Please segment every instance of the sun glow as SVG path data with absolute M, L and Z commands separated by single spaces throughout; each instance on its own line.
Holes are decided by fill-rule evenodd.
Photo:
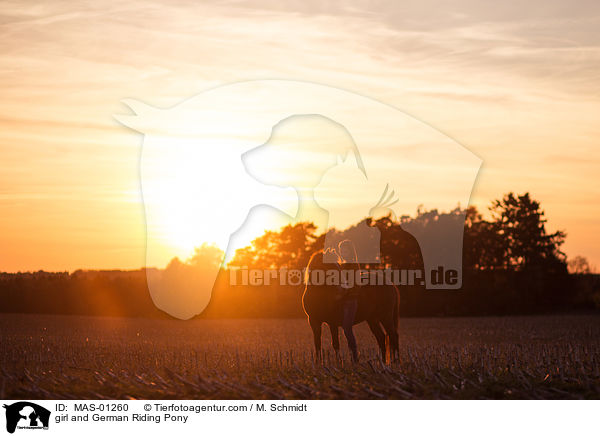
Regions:
M 162 267 L 175 257 L 185 260 L 193 254 L 195 248 L 205 243 L 216 245 L 227 254 L 226 261 L 230 259 L 237 249 L 247 245 L 266 230 L 289 222 L 290 215 L 284 221 L 281 217 L 262 214 L 260 219 L 246 220 L 252 206 L 265 203 L 267 189 L 261 189 L 244 170 L 240 157 L 245 143 L 234 138 L 226 142 L 216 139 L 202 138 L 202 143 L 211 142 L 211 148 L 202 147 L 197 138 L 156 136 L 145 139 L 142 163 L 142 175 L 143 196 L 147 225 L 147 265 Z M 295 214 L 293 204 L 296 195 L 293 191 L 287 190 L 281 199 L 290 214 Z M 245 231 L 236 233 L 236 238 L 230 236 L 243 226 Z

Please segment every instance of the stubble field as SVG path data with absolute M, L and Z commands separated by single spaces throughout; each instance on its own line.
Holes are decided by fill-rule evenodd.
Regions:
M 323 364 L 314 363 L 310 330 L 305 320 L 209 320 L 179 321 L 40 315 L 1 314 L 0 319 L 0 397 L 6 399 L 392 399 L 486 399 L 541 399 L 600 398 L 600 316 L 537 316 L 529 317 L 400 319 L 400 361 L 387 366 L 378 358 L 376 344 L 366 326 L 355 327 L 361 355 L 360 362 L 352 365 L 345 348 L 341 361 L 334 358 L 327 329 L 324 334 L 325 355 Z

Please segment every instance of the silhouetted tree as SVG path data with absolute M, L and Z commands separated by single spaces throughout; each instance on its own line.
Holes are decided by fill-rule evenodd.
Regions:
M 575 274 L 588 274 L 591 272 L 591 268 L 588 262 L 587 258 L 581 256 L 577 256 L 572 259 L 568 261 L 568 269 L 570 273 Z
M 463 267 L 467 270 L 496 270 L 504 268 L 503 244 L 496 223 L 483 220 L 482 215 L 477 211 L 476 207 L 472 206 L 466 209 L 463 250 Z
M 505 195 L 502 200 L 495 200 L 490 208 L 498 236 L 498 242 L 503 250 L 503 262 L 506 269 L 511 270 L 522 270 L 534 267 L 542 267 L 549 271 L 566 270 L 566 261 L 564 253 L 559 249 L 564 242 L 566 235 L 563 231 L 548 234 L 545 227 L 547 221 L 544 217 L 544 212 L 540 207 L 540 203 L 532 199 L 528 193 L 518 196 L 511 192 Z
M 418 242 L 412 235 L 403 229 L 400 222 L 392 220 L 391 215 L 376 220 L 375 224 L 381 233 L 381 247 L 382 265 L 398 269 L 423 269 L 423 261 Z M 404 217 L 400 220 L 408 218 Z
M 298 223 L 294 225 L 288 225 L 277 231 L 267 231 L 261 236 L 253 240 L 250 246 L 236 250 L 234 257 L 227 266 L 234 267 L 244 267 L 260 269 L 278 269 L 282 268 L 301 269 L 305 267 L 312 253 L 315 249 L 314 245 L 317 238 L 315 234 L 316 226 L 312 223 Z

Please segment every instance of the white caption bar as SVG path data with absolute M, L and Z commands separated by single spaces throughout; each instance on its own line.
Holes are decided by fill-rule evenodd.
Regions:
M 45 430 L 42 435 L 106 435 L 108 431 L 117 434 L 133 434 L 137 432 L 147 435 L 178 434 L 191 434 L 294 435 L 319 434 L 370 435 L 380 431 L 395 434 L 449 434 L 472 435 L 541 434 L 545 435 L 586 434 L 596 430 L 598 401 L 351 401 L 190 401 L 168 400 L 106 401 L 81 401 L 5 400 L 0 422 L 2 429 L 23 436 L 30 435 L 32 430 Z

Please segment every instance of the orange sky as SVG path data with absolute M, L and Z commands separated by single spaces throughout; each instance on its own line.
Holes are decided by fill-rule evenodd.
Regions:
M 215 85 L 249 79 L 291 79 L 312 81 L 346 89 L 392 105 L 448 135 L 484 160 L 471 201 L 482 208 L 507 191 L 530 191 L 546 210 L 551 229 L 567 229 L 566 253 L 571 256 L 581 254 L 600 266 L 600 154 L 597 149 L 600 130 L 600 3 L 591 1 L 488 2 L 464 0 L 441 6 L 436 2 L 313 2 L 295 3 L 295 11 L 272 1 L 238 2 L 129 2 L 105 1 L 69 3 L 50 0 L 41 4 L 6 1 L 0 4 L 0 159 L 0 270 L 73 270 L 79 268 L 138 268 L 144 264 L 145 228 L 139 178 L 141 136 L 115 122 L 113 114 L 126 112 L 120 100 L 132 97 L 160 107 L 168 107 Z

